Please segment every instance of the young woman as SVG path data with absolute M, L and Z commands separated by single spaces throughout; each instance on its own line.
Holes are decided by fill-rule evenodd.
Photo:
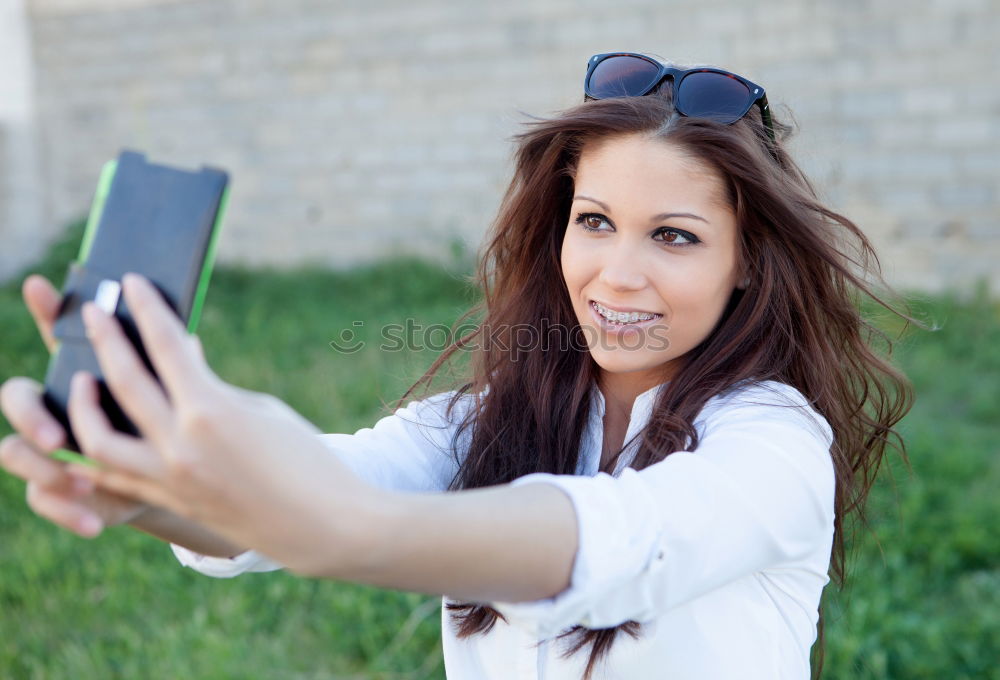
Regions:
M 111 430 L 96 404 L 94 380 L 81 373 L 74 382 L 69 414 L 83 450 L 103 465 L 100 469 L 60 465 L 46 457 L 65 437 L 40 404 L 37 382 L 13 378 L 0 391 L 4 411 L 18 431 L 0 444 L 0 458 L 7 470 L 28 480 L 28 500 L 35 512 L 88 537 L 124 521 L 173 543 L 180 561 L 215 577 L 285 567 L 299 573 L 443 595 L 443 646 L 448 679 L 807 678 L 811 646 L 822 633 L 819 604 L 830 571 L 842 581 L 845 518 L 861 509 L 885 448 L 913 398 L 907 380 L 869 346 L 874 328 L 859 314 L 859 292 L 893 309 L 872 292 L 864 276 L 881 278 L 870 242 L 852 222 L 824 206 L 782 146 L 786 128 L 772 121 L 763 88 L 737 75 L 714 69 L 679 70 L 640 54 L 604 54 L 589 61 L 583 104 L 532 124 L 519 138 L 515 170 L 477 273 L 485 298 L 469 315 L 481 315 L 477 329 L 456 340 L 399 403 L 460 352 L 473 351 L 469 376 L 456 389 L 417 400 L 356 434 L 321 434 L 282 402 L 223 383 L 205 364 L 198 345 L 141 277 L 125 276 L 124 292 L 163 385 L 147 374 L 116 323 L 89 304 L 84 312 L 107 384 L 144 435 L 133 439 Z M 30 277 L 24 295 L 48 343 L 58 295 L 44 279 Z

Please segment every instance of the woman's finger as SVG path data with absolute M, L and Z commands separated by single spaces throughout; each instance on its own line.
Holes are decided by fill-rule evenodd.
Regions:
M 157 289 L 146 279 L 139 274 L 129 273 L 122 278 L 124 296 L 138 327 L 151 362 L 166 387 L 168 393 L 179 402 L 192 402 L 204 397 L 205 388 L 212 378 L 212 374 L 197 347 L 197 341 L 192 339 L 173 310 L 168 306 Z
M 110 492 L 129 499 L 134 499 L 150 505 L 174 511 L 180 514 L 187 509 L 178 504 L 172 495 L 168 493 L 156 482 L 130 473 L 109 468 L 97 468 L 75 464 L 69 464 L 71 477 L 81 480 L 86 480 L 105 491 Z
M 0 441 L 0 464 L 10 473 L 26 481 L 33 482 L 43 487 L 50 488 L 69 487 L 73 484 L 64 465 L 38 452 L 21 435 L 11 434 Z
M 204 349 L 199 336 L 195 334 L 191 333 L 188 336 L 194 344 L 196 354 L 201 362 L 207 364 L 204 353 Z
M 150 373 L 116 319 L 102 311 L 91 301 L 83 304 L 82 314 L 90 341 L 98 360 L 108 388 L 121 408 L 143 434 L 154 440 L 160 441 L 169 431 L 172 408 L 163 390 Z
M 43 404 L 42 397 L 42 385 L 26 377 L 14 377 L 9 379 L 0 386 L 0 408 L 12 426 L 34 446 L 43 453 L 49 453 L 65 445 L 65 433 L 63 428 Z
M 52 333 L 53 326 L 61 303 L 61 293 L 44 277 L 37 274 L 32 274 L 25 279 L 22 285 L 22 296 L 45 344 L 50 353 L 54 351 L 57 342 Z
M 68 412 L 72 428 L 83 452 L 96 461 L 148 477 L 161 477 L 166 468 L 156 451 L 141 439 L 124 434 L 114 429 L 99 403 L 97 385 L 93 376 L 79 371 L 71 380 Z
M 29 506 L 37 514 L 84 537 L 93 537 L 99 534 L 103 528 L 103 523 L 100 517 L 79 503 L 43 487 L 33 482 L 29 482 L 26 492 L 26 499 Z

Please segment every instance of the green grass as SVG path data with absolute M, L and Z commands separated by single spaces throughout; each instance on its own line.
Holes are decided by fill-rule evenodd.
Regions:
M 934 333 L 914 332 L 897 348 L 897 362 L 915 384 L 917 399 L 913 409 L 900 425 L 912 464 L 912 473 L 892 454 L 870 498 L 871 531 L 861 534 L 849 572 L 850 585 L 843 594 L 828 589 L 829 615 L 828 678 L 948 678 L 952 680 L 1000 678 L 1000 433 L 1000 304 L 987 298 L 981 285 L 971 298 L 948 295 L 925 299 L 918 308 L 944 328 Z
M 442 677 L 438 599 L 341 583 L 299 579 L 283 573 L 245 575 L 232 581 L 211 579 L 179 567 L 164 544 L 126 528 L 114 529 L 90 543 L 35 518 L 23 503 L 23 483 L 0 474 L 0 678 L 167 678 L 418 679 Z M 825 678 L 1000 678 L 996 662 L 1000 647 L 1000 311 L 1000 306 L 981 294 L 970 300 L 923 296 L 918 309 L 944 326 L 938 333 L 913 332 L 898 348 L 894 359 L 916 383 L 918 402 L 901 426 L 910 452 L 913 474 L 892 457 L 870 499 L 871 531 L 858 535 L 848 592 L 827 589 L 827 654 Z M 459 275 L 416 260 L 398 259 L 344 273 L 315 270 L 283 272 L 217 267 L 199 329 L 210 364 L 224 379 L 242 386 L 278 395 L 325 431 L 351 432 L 371 424 L 432 361 L 437 352 L 380 352 L 377 328 L 409 318 L 420 324 L 452 323 L 475 297 Z M 12 375 L 43 376 L 47 357 L 19 297 L 19 279 L 0 289 L 0 381 Z M 59 284 L 79 241 L 79 226 L 34 269 Z M 364 326 L 354 328 L 367 347 L 352 355 L 337 353 L 327 344 L 359 318 Z M 10 430 L 0 418 L 0 437 Z

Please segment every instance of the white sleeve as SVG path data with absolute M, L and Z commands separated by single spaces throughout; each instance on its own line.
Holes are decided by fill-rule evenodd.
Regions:
M 458 470 L 458 453 L 468 446 L 470 431 L 464 431 L 460 441 L 453 442 L 457 428 L 467 414 L 474 401 L 473 395 L 462 395 L 450 417 L 444 412 L 454 391 L 434 395 L 420 401 L 411 401 L 408 405 L 377 421 L 373 427 L 360 429 L 355 434 L 325 434 L 320 436 L 326 445 L 361 478 L 376 487 L 400 491 L 427 492 L 446 491 Z
M 409 402 L 406 407 L 380 419 L 371 428 L 363 428 L 352 434 L 320 434 L 320 438 L 339 459 L 361 478 L 376 487 L 402 491 L 446 491 L 458 469 L 458 451 L 468 444 L 470 433 L 465 430 L 457 446 L 452 445 L 457 428 L 475 400 L 471 394 L 461 397 L 449 419 L 445 411 L 453 391 L 434 395 L 422 400 Z M 280 564 L 255 551 L 248 551 L 232 558 L 206 556 L 172 543 L 171 548 L 180 563 L 209 576 L 226 579 L 246 572 L 270 571 L 282 568 Z
M 827 553 L 833 533 L 835 480 L 831 456 L 832 433 L 825 419 L 806 405 L 804 410 L 773 404 L 728 404 L 707 418 L 704 436 L 695 452 L 677 452 L 640 471 L 627 467 L 617 479 L 603 472 L 593 477 L 536 473 L 515 480 L 512 484 L 551 483 L 569 495 L 576 513 L 579 540 L 569 588 L 552 598 L 522 603 L 489 603 L 511 621 L 537 624 L 540 635 L 551 636 L 574 624 L 596 629 L 615 626 L 629 620 L 648 621 L 673 608 L 743 576 L 772 567 L 787 566 Z M 803 405 L 801 394 L 789 387 Z
M 205 575 L 217 578 L 231 578 L 243 573 L 272 571 L 282 568 L 281 565 L 254 551 L 247 551 L 231 558 L 209 556 L 198 553 L 177 544 L 169 544 L 176 558 L 182 565 L 193 569 Z

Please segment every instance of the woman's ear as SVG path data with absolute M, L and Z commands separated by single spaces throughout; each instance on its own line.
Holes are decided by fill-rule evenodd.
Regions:
M 738 283 L 736 287 L 739 289 L 744 290 L 749 286 L 750 281 L 750 277 L 746 277 Z

